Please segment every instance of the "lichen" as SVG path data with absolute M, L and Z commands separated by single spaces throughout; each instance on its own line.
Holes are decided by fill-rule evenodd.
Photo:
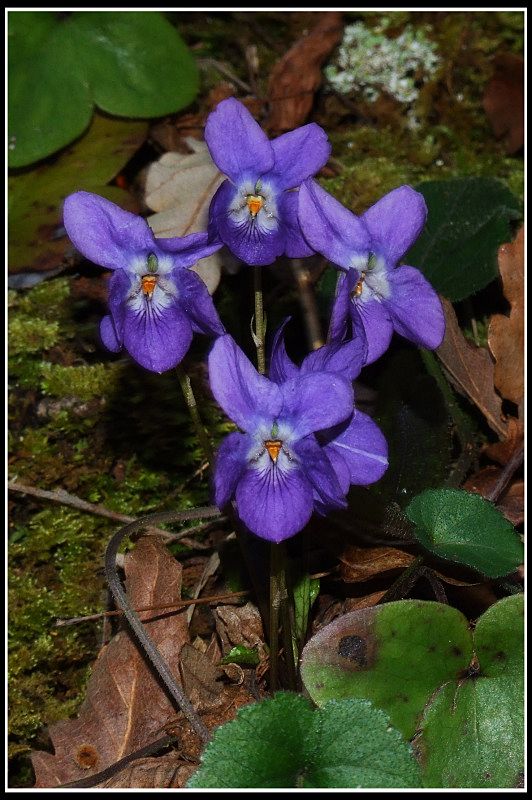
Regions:
M 397 37 L 391 37 L 385 32 L 390 23 L 389 17 L 382 17 L 379 25 L 370 28 L 362 21 L 346 26 L 341 44 L 337 52 L 335 60 L 326 67 L 325 74 L 332 86 L 344 95 L 359 90 L 367 101 L 374 102 L 384 90 L 403 104 L 410 105 L 418 98 L 420 86 L 434 76 L 441 60 L 437 53 L 436 44 L 427 37 L 428 25 L 415 28 L 408 23 Z

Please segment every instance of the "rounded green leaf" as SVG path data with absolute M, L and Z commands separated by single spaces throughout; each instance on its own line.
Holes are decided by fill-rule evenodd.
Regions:
M 512 788 L 521 784 L 524 761 L 524 710 L 523 595 L 515 595 L 503 599 L 491 607 L 478 621 L 474 634 L 478 666 L 463 679 L 445 686 L 432 700 L 424 714 L 420 736 L 415 742 L 423 768 L 425 786 L 430 787 L 490 788 Z
M 513 527 L 494 506 L 479 495 L 456 489 L 429 489 L 416 496 L 406 508 L 406 514 L 416 527 L 414 533 L 423 546 L 438 556 L 467 565 L 492 578 L 505 575 L 515 570 L 523 561 L 523 546 L 518 535 Z
M 274 697 L 240 709 L 235 719 L 217 729 L 212 740 L 205 749 L 200 767 L 188 783 L 188 788 L 381 788 L 420 786 L 419 768 L 413 757 L 411 748 L 389 724 L 388 716 L 365 701 L 352 700 L 328 703 L 323 709 L 313 710 L 309 702 L 300 695 L 279 692 Z
M 312 699 L 320 706 L 331 699 L 354 698 L 368 699 L 390 715 L 391 723 L 408 739 L 415 731 L 417 722 L 429 697 L 442 683 L 455 679 L 469 665 L 472 653 L 472 644 L 467 621 L 459 611 L 446 605 L 428 601 L 404 600 L 349 613 L 332 622 L 317 633 L 303 649 L 301 672 L 304 684 Z
M 105 12 L 68 12 L 64 14 L 49 12 L 10 12 L 9 17 L 9 167 L 22 167 L 48 156 L 81 135 L 90 122 L 94 104 L 110 114 L 132 117 L 155 117 L 178 111 L 193 100 L 198 90 L 198 75 L 195 61 L 175 29 L 160 12 Z
M 427 223 L 423 232 L 403 260 L 421 270 L 436 290 L 453 302 L 463 299 L 483 288 L 499 275 L 497 256 L 499 246 L 513 238 L 509 221 L 520 216 L 519 202 L 504 184 L 495 179 L 486 177 L 469 177 L 425 182 L 415 187 L 424 197 L 428 207 Z
M 73 15 L 71 23 L 71 34 L 76 41 L 94 101 L 103 111 L 121 116 L 142 117 L 157 117 L 177 111 L 192 102 L 197 93 L 199 85 L 197 68 L 193 57 L 176 30 L 159 12 L 80 12 Z

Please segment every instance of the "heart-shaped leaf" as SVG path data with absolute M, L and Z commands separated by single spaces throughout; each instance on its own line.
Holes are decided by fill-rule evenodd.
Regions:
M 498 246 L 511 239 L 510 221 L 520 217 L 519 202 L 506 186 L 496 179 L 485 177 L 469 177 L 437 181 L 427 181 L 415 187 L 425 198 L 428 208 L 427 224 L 421 235 L 403 260 L 407 263 L 419 268 L 437 291 L 453 302 L 463 299 L 483 288 L 498 276 L 497 257 Z
M 477 494 L 455 489 L 444 488 L 424 491 L 412 500 L 406 509 L 407 516 L 415 525 L 415 535 L 426 548 L 438 556 L 464 564 L 475 569 L 492 578 L 505 575 L 515 570 L 524 561 L 523 545 L 514 528 L 492 504 Z
M 464 680 L 447 684 L 433 698 L 424 714 L 420 737 L 415 741 L 424 769 L 424 784 L 429 787 L 492 788 L 516 787 L 521 784 L 524 759 L 524 726 L 523 677 L 524 673 L 523 634 L 523 594 L 505 598 L 489 608 L 479 620 L 473 634 L 478 666 Z
M 435 602 L 412 600 L 404 600 L 351 612 L 335 620 L 321 630 L 308 642 L 303 651 L 301 670 L 303 682 L 311 697 L 319 706 L 331 699 L 366 698 L 389 713 L 392 724 L 408 739 L 413 735 L 420 715 L 430 695 L 443 683 L 454 679 L 468 667 L 473 652 L 467 620 L 457 609 Z
M 109 113 L 129 117 L 154 117 L 177 111 L 192 102 L 198 90 L 197 69 L 193 58 L 175 29 L 160 12 L 102 11 L 57 13 L 10 11 L 9 16 L 9 167 L 21 167 L 43 158 L 63 147 L 83 132 L 90 122 L 94 105 Z
M 300 694 L 278 693 L 272 698 L 241 708 L 233 721 L 218 728 L 203 754 L 200 768 L 189 781 L 188 788 L 387 788 L 414 787 L 420 785 L 419 770 L 410 747 L 396 730 L 390 727 L 387 715 L 366 701 L 357 700 L 333 701 L 316 710 Z

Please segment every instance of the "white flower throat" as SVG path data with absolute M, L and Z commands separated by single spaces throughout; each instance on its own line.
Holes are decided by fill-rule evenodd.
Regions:
M 351 293 L 351 299 L 354 301 L 367 302 L 375 299 L 379 300 L 388 298 L 390 294 L 390 288 L 386 273 L 386 265 L 384 259 L 372 252 L 363 256 L 354 256 L 351 261 L 350 267 L 356 270 L 359 275 L 359 279 Z

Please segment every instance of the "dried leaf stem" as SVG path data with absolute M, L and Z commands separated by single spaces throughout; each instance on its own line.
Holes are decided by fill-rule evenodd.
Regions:
M 292 271 L 298 287 L 300 301 L 303 312 L 307 335 L 308 345 L 314 350 L 320 348 L 324 343 L 316 300 L 309 272 L 302 259 L 291 259 Z
M 253 266 L 254 286 L 254 303 L 255 311 L 254 318 L 255 328 L 253 336 L 257 352 L 257 369 L 260 374 L 265 374 L 266 369 L 265 358 L 265 323 L 263 302 L 262 279 L 262 266 Z
M 213 456 L 211 444 L 208 437 L 201 419 L 189 376 L 188 376 L 181 363 L 176 368 L 176 369 L 181 388 L 188 410 L 199 440 L 206 461 L 211 465 L 213 464 Z
M 49 491 L 14 481 L 10 481 L 7 486 L 10 491 L 44 500 L 47 500 L 98 516 L 110 519 L 116 522 L 131 523 L 140 521 L 133 517 L 113 511 L 97 504 L 90 503 L 63 490 Z M 198 543 L 188 537 L 192 534 L 204 530 L 207 525 L 203 523 L 186 530 L 177 535 L 183 544 L 196 548 L 201 547 Z M 167 540 L 176 540 L 176 535 L 159 528 L 152 527 L 150 532 L 154 533 L 163 537 Z M 219 511 L 218 515 L 223 518 Z
M 204 743 L 210 739 L 209 731 L 199 717 L 190 702 L 176 682 L 170 669 L 146 631 L 142 622 L 137 614 L 131 607 L 117 572 L 116 559 L 119 547 L 124 538 L 137 535 L 148 526 L 161 523 L 184 522 L 193 519 L 216 517 L 220 513 L 217 507 L 212 506 L 184 511 L 155 513 L 139 519 L 122 528 L 111 538 L 105 553 L 105 571 L 107 582 L 116 603 L 123 612 L 139 643 L 167 690 L 170 696 L 182 711 L 195 731 Z

